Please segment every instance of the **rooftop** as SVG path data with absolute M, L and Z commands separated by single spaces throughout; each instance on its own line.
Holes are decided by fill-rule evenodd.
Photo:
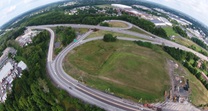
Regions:
M 150 21 L 153 23 L 165 23 L 157 19 L 154 19 Z
M 10 72 L 13 68 L 12 64 L 9 62 L 0 70 L 0 81 L 1 83 L 3 78 L 4 79 Z
M 21 61 L 18 63 L 18 67 L 22 69 L 23 70 L 24 70 L 28 67 L 27 66 L 23 61 Z

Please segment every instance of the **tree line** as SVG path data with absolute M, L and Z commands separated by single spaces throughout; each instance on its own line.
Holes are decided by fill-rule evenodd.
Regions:
M 105 20 L 123 20 L 129 22 L 138 26 L 145 30 L 150 32 L 156 35 L 164 38 L 169 39 L 169 38 L 166 33 L 165 30 L 160 27 L 156 27 L 153 23 L 147 20 L 133 16 L 128 15 L 124 14 L 120 16 L 110 16 L 103 14 L 86 14 L 84 13 L 76 15 L 67 15 L 62 12 L 52 11 L 54 12 L 45 13 L 40 16 L 34 17 L 27 21 L 26 25 L 30 26 L 35 25 L 53 24 L 83 24 L 96 25 L 104 21 Z
M 201 40 L 197 38 L 193 37 L 192 36 L 191 40 L 203 48 L 207 50 L 208 50 L 208 46 Z
M 199 57 L 190 52 L 187 52 L 182 50 L 178 48 L 175 48 L 166 46 L 162 46 L 162 49 L 170 55 L 176 60 L 183 64 L 184 68 L 185 67 L 204 85 L 207 90 L 208 90 L 208 83 L 202 78 L 201 73 L 203 71 L 205 72 L 207 72 L 208 71 L 208 67 L 206 66 L 208 63 L 204 61 L 204 63 L 203 61 L 201 67 L 197 68 L 197 63 L 198 65 L 197 61 L 199 60 Z M 152 44 L 153 43 L 139 41 L 135 41 L 135 42 L 137 45 L 153 49 L 153 48 L 157 46 Z M 195 62 L 191 64 L 190 61 L 192 60 Z M 202 71 L 198 71 L 200 70 L 198 69 L 202 70 Z
M 187 33 L 182 29 L 178 26 L 173 26 L 173 30 L 177 33 L 183 37 L 187 37 Z
M 182 50 L 178 48 L 177 49 L 175 48 L 170 47 L 166 46 L 165 47 L 164 45 L 163 50 L 169 54 L 175 59 L 181 62 L 185 68 L 186 67 L 193 75 L 195 75 L 197 79 L 201 81 L 201 82 L 205 87 L 208 91 L 208 84 L 201 76 L 201 70 L 200 72 L 198 67 L 197 69 L 197 62 L 199 59 L 197 56 L 190 52 L 187 52 Z M 201 67 L 199 68 L 204 71 L 206 70 L 207 72 L 206 62 L 203 62 Z M 190 64 L 191 59 L 192 60 L 194 60 L 194 63 Z

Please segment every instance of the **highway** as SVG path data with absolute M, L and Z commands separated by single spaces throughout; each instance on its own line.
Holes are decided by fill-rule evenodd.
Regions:
M 186 47 L 165 39 L 158 37 L 154 35 L 153 34 L 154 38 L 151 37 L 146 35 L 126 30 L 130 28 L 134 25 L 132 24 L 131 26 L 130 24 L 128 28 L 114 28 L 98 26 L 87 25 L 75 24 L 60 24 L 56 25 L 44 25 L 27 27 L 27 28 L 34 29 L 38 29 L 45 30 L 49 31 L 51 36 L 48 53 L 47 62 L 47 69 L 51 78 L 57 85 L 59 87 L 65 90 L 71 95 L 80 99 L 88 103 L 93 104 L 106 110 L 113 111 L 135 111 L 144 110 L 148 111 L 151 109 L 144 108 L 139 104 L 131 102 L 122 98 L 117 97 L 91 88 L 86 86 L 83 84 L 79 82 L 64 72 L 62 65 L 63 60 L 68 53 L 76 47 L 90 41 L 102 39 L 102 37 L 97 37 L 84 40 L 87 36 L 91 34 L 92 32 L 91 30 L 85 34 L 80 37 L 77 38 L 77 42 L 74 42 L 70 44 L 64 49 L 53 59 L 53 49 L 55 36 L 54 31 L 50 29 L 51 27 L 64 26 L 76 28 L 92 28 L 90 29 L 96 28 L 102 30 L 110 31 L 115 32 L 122 33 L 135 36 L 138 37 L 138 39 L 128 38 L 124 37 L 118 37 L 118 39 L 125 40 L 133 41 L 138 40 L 152 42 L 150 43 L 156 44 L 179 48 L 183 50 L 192 52 L 201 58 L 207 61 L 207 57 Z M 139 39 L 139 38 L 145 39 L 146 40 L 143 40 Z

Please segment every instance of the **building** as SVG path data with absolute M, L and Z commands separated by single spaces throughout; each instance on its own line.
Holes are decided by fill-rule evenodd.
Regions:
M 150 21 L 156 25 L 154 26 L 172 26 L 172 22 L 171 24 L 167 19 L 163 17 L 158 17 L 160 18 L 155 18 L 151 20 Z
M 163 17 L 159 17 L 158 19 L 166 24 L 166 25 L 171 26 L 172 26 L 172 23 L 167 20 L 167 19 Z
M 11 72 L 12 69 L 13 71 L 13 67 L 11 63 L 10 62 L 6 62 L 8 63 L 4 66 L 3 67 L 0 71 L 0 80 L 1 84 L 4 78 L 5 79 Z
M 12 89 L 12 85 L 13 87 L 12 83 L 16 77 L 21 77 L 22 73 L 21 75 L 22 70 L 28 69 L 27 68 L 26 64 L 22 61 L 21 60 L 18 64 L 14 63 L 13 62 L 14 67 L 13 68 L 12 63 L 8 62 L 7 63 L 2 69 L 1 71 L 0 69 L 0 102 L 3 102 L 1 103 L 5 102 L 5 101 L 7 97 L 7 93 L 9 90 L 9 93 Z
M 165 26 L 167 25 L 163 22 L 157 19 L 152 19 L 154 20 L 150 20 L 151 22 L 155 24 L 155 26 Z
M 21 47 L 26 46 L 31 43 L 32 43 L 32 38 L 36 36 L 38 33 L 39 35 L 39 31 L 32 31 L 31 29 L 27 29 L 24 33 L 24 35 L 20 36 L 15 39 L 17 41 Z
M 177 17 L 170 16 L 172 17 L 169 17 L 173 20 L 175 20 L 180 24 L 185 26 L 190 25 L 192 25 L 192 23 L 184 19 Z
M 27 69 L 27 65 L 22 61 L 20 61 L 17 66 L 20 68 L 22 69 L 20 70 L 24 70 Z
M 11 47 L 9 47 L 7 48 L 3 51 L 2 57 L 1 55 L 0 60 L 0 68 L 2 68 L 5 64 L 7 61 L 9 57 L 8 58 L 9 54 L 15 55 L 17 51 L 13 48 Z

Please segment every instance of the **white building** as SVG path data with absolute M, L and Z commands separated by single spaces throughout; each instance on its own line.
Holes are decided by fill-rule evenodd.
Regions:
M 167 19 L 163 17 L 159 17 L 158 19 L 166 24 L 166 25 L 171 26 L 172 26 L 172 22 L 171 24 Z
M 5 94 L 1 97 L 1 101 L 4 102 L 5 102 L 5 101 L 7 97 L 7 93 L 3 93 Z
M 2 82 L 2 80 L 8 76 L 11 72 L 11 71 L 13 68 L 12 64 L 9 62 L 4 66 L 3 67 L 0 71 L 0 82 Z
M 154 26 L 172 26 L 172 22 L 171 24 L 167 19 L 163 17 L 158 17 L 160 18 L 157 17 L 151 20 L 150 21 L 156 25 Z
M 150 21 L 156 25 L 154 26 L 166 26 L 166 23 L 163 22 L 157 19 L 154 19 Z
M 22 61 L 21 60 L 18 64 L 18 67 L 22 69 L 23 70 L 27 69 L 27 65 Z

